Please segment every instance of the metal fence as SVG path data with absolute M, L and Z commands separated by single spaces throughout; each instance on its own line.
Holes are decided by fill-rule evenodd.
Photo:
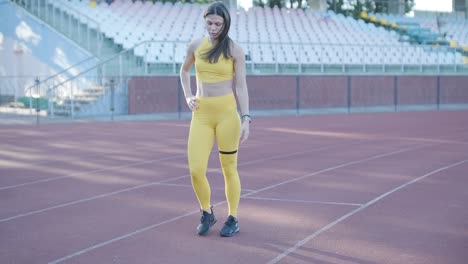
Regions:
M 251 113 L 255 116 L 280 115 L 298 115 L 332 113 L 423 111 L 431 110 L 468 109 L 468 90 L 466 86 L 468 76 L 411 76 L 383 75 L 379 76 L 333 75 L 326 76 L 310 75 L 271 75 L 269 76 L 248 76 L 247 81 L 249 89 Z M 183 119 L 190 118 L 190 111 L 186 105 L 178 76 L 115 76 L 108 75 L 95 78 L 95 84 L 102 83 L 79 92 L 75 88 L 81 80 L 77 78 L 55 86 L 56 91 L 50 89 L 45 97 L 33 96 L 28 100 L 31 104 L 23 114 L 36 116 L 40 112 L 40 118 L 45 122 L 81 119 L 102 119 L 106 120 L 147 118 L 156 119 Z M 195 89 L 196 81 L 193 77 L 191 86 Z
M 468 81 L 468 77 L 458 76 L 367 76 L 345 75 L 323 76 L 293 75 L 285 76 L 249 76 L 247 80 L 250 97 L 250 107 L 254 115 L 298 115 L 316 113 L 349 113 L 365 111 L 374 112 L 461 109 L 468 109 L 468 90 L 464 84 Z M 151 77 L 142 76 L 129 79 L 128 96 L 128 114 L 134 115 L 141 114 L 157 114 L 164 116 L 182 118 L 186 117 L 190 112 L 186 105 L 178 77 Z M 192 88 L 196 83 L 196 79 L 192 78 Z

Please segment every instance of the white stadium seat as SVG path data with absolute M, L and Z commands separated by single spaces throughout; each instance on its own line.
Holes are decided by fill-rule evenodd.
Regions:
M 253 7 L 248 10 L 240 9 L 231 9 L 232 22 L 230 36 L 240 44 L 255 63 L 289 63 L 370 64 L 430 64 L 439 62 L 444 64 L 463 63 L 460 55 L 449 52 L 435 52 L 422 49 L 418 46 L 400 42 L 398 33 L 355 19 L 331 12 L 322 13 L 307 11 L 300 9 L 286 9 Z M 181 63 L 185 55 L 185 48 L 190 41 L 205 34 L 202 16 L 206 5 L 200 4 L 177 4 L 144 1 L 116 0 L 110 5 L 103 2 L 94 7 L 88 5 L 87 1 L 71 0 L 50 1 L 57 8 L 65 8 L 68 4 L 93 18 L 98 24 L 103 34 L 125 49 L 130 49 L 143 41 L 154 41 L 161 44 L 171 43 L 167 45 L 161 45 L 155 50 L 140 47 L 134 50 L 134 54 L 148 60 L 147 62 L 172 62 Z M 378 15 L 390 21 L 416 22 L 434 32 L 446 32 L 449 37 L 459 43 L 468 43 L 468 21 L 444 18 L 442 25 L 438 26 L 436 18 L 411 18 L 392 15 Z M 89 27 L 97 28 L 86 19 L 81 19 L 81 23 L 90 23 Z M 142 56 L 144 52 L 151 52 L 146 56 Z M 73 16 L 80 15 L 69 12 Z

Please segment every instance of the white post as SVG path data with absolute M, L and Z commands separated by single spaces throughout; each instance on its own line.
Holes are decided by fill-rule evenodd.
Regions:
M 74 82 L 73 80 L 70 84 L 70 91 L 71 91 L 70 95 L 70 99 L 71 113 L 71 117 L 73 120 L 74 116 L 74 102 L 73 87 Z

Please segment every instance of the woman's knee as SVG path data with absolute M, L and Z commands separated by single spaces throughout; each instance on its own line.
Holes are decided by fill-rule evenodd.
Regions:
M 204 167 L 198 166 L 190 166 L 189 170 L 190 172 L 191 179 L 195 181 L 200 180 L 206 177 L 206 170 Z
M 219 157 L 220 159 L 220 163 L 224 173 L 227 174 L 237 174 L 237 150 L 235 153 L 234 151 L 230 152 L 224 152 L 220 151 Z

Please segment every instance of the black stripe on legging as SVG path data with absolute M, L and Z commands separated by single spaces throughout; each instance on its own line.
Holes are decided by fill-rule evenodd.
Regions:
M 219 151 L 220 154 L 233 154 L 237 153 L 237 150 L 233 150 L 235 151 Z

